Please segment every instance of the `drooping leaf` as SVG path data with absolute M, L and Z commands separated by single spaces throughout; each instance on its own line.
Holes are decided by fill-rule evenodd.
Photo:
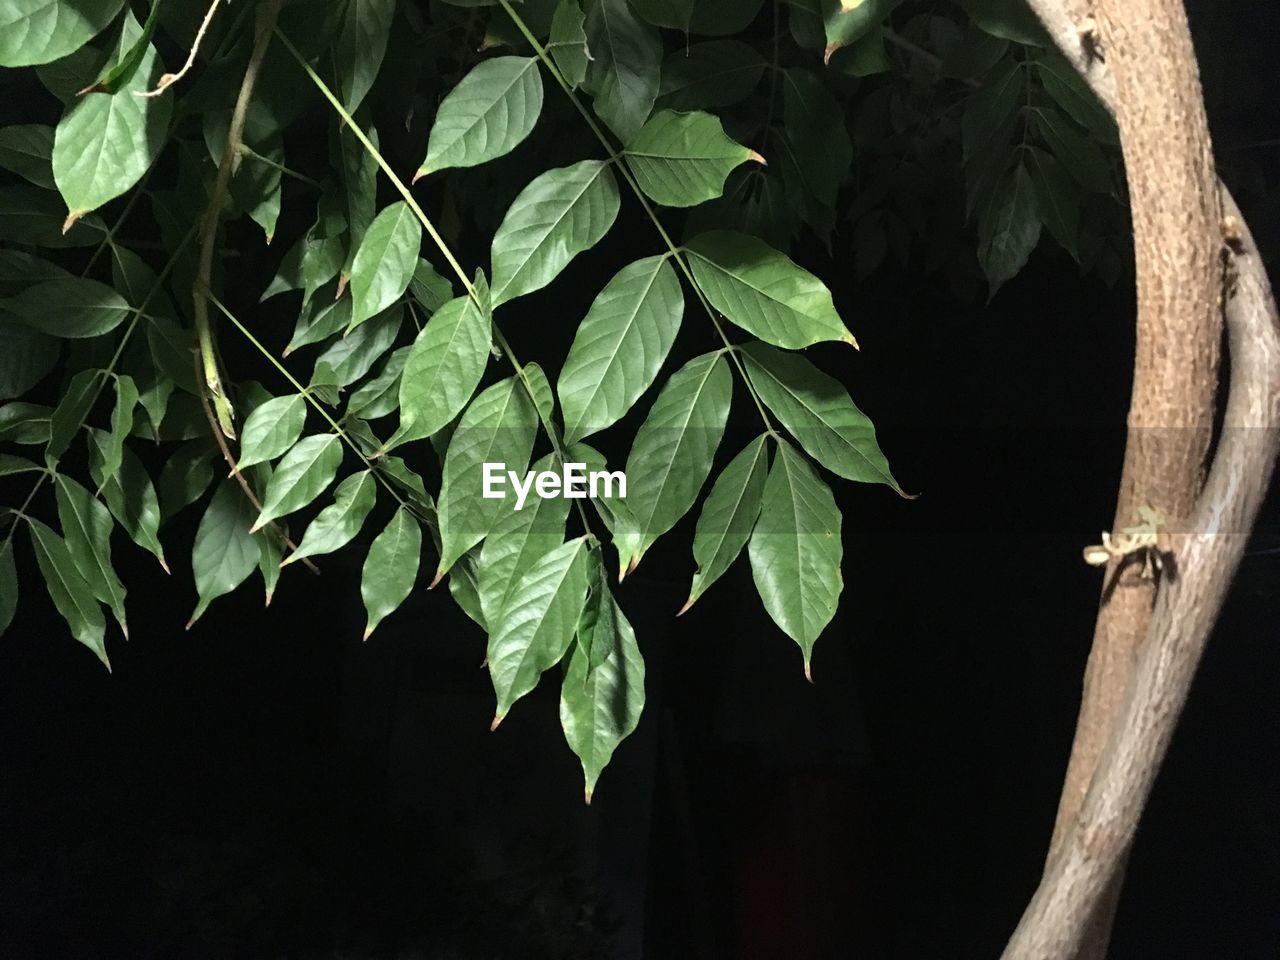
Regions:
M 58 515 L 69 554 L 96 599 L 106 604 L 128 637 L 124 604 L 126 592 L 112 565 L 110 538 L 114 525 L 109 510 L 86 489 L 65 475 L 58 475 L 55 487 Z
M 33 445 L 47 444 L 51 437 L 51 420 L 53 409 L 43 405 L 15 401 L 0 406 L 0 439 L 11 443 Z
M 274 519 L 292 512 L 312 502 L 333 480 L 342 459 L 342 442 L 336 434 L 327 433 L 304 438 L 293 446 L 283 457 L 273 473 L 262 498 L 262 510 L 253 525 L 254 532 Z
M 303 347 L 323 342 L 349 326 L 352 314 L 352 302 L 350 297 L 337 298 L 328 291 L 337 289 L 332 285 L 323 288 L 303 306 L 291 338 L 283 353 L 285 357 Z
M 335 490 L 333 503 L 325 507 L 310 524 L 297 550 L 284 559 L 283 565 L 308 557 L 332 552 L 346 545 L 358 534 L 375 503 L 377 483 L 369 469 L 345 478 Z
M 560 0 L 555 11 L 550 30 L 550 37 L 546 47 L 560 72 L 571 88 L 576 88 L 584 82 L 591 57 L 584 28 L 584 16 L 577 0 Z
M 0 636 L 2 636 L 12 622 L 17 606 L 19 594 L 19 587 L 17 578 L 12 537 L 5 537 L 0 543 Z
M 612 278 L 594 301 L 579 327 L 559 377 L 557 391 L 564 417 L 566 442 L 570 443 L 606 428 L 622 417 L 656 378 L 679 329 L 684 305 L 679 281 L 665 256 L 655 256 L 631 263 Z
M 993 296 L 1004 283 L 1019 273 L 1038 243 L 1041 230 L 1034 185 L 1025 165 L 1020 162 L 1014 169 L 1000 179 L 996 189 L 978 215 L 979 260 Z
M 590 804 L 598 780 L 620 742 L 632 733 L 638 724 L 645 703 L 645 668 L 633 630 L 605 584 L 599 595 L 600 609 L 595 620 L 594 631 L 608 630 L 612 635 L 612 649 L 600 663 L 592 665 L 587 651 L 597 647 L 576 645 L 561 686 L 560 717 L 566 740 L 582 763 L 585 800 Z
M 281 456 L 295 445 L 301 435 L 306 415 L 306 402 L 301 394 L 290 394 L 283 396 L 271 398 L 253 409 L 246 419 L 241 432 L 238 468 L 242 470 L 251 465 L 272 460 Z
M 896 0 L 822 0 L 826 46 L 824 58 L 829 61 L 836 50 L 854 44 L 877 27 L 885 19 Z
M 0 6 L 0 67 L 17 67 L 48 63 L 73 53 L 104 29 L 120 11 L 124 0 L 77 0 L 73 2 L 54 0 L 5 0 Z
M 1035 191 L 1038 215 L 1055 239 L 1075 258 L 1079 259 L 1078 243 L 1080 228 L 1080 211 L 1079 196 L 1067 171 L 1053 156 L 1034 147 L 1029 147 L 1026 153 L 1028 168 Z
M 141 31 L 135 35 L 127 49 L 122 46 L 121 54 L 110 68 L 92 85 L 83 89 L 80 94 L 100 92 L 114 94 L 124 87 L 133 77 L 140 66 L 149 49 L 149 44 L 159 20 L 159 14 L 162 8 L 161 0 L 153 0 L 148 16 L 142 25 Z
M 364 99 L 373 85 L 384 59 L 396 4 L 395 0 L 344 0 L 339 19 L 333 50 L 335 72 L 338 78 L 338 93 L 348 112 L 354 112 Z
M 352 315 L 349 328 L 354 327 L 391 306 L 407 289 L 418 261 L 422 228 L 408 204 L 402 201 L 388 206 L 377 215 L 366 231 L 351 267 Z
M 124 447 L 119 470 L 114 475 L 104 472 L 106 436 L 103 431 L 92 428 L 88 430 L 90 457 L 90 473 L 113 516 L 135 543 L 152 553 L 168 573 L 168 568 L 158 536 L 161 515 L 155 489 L 140 460 L 128 447 Z
M 693 578 L 688 599 L 681 612 L 688 609 L 730 566 L 747 542 L 759 514 L 768 468 L 768 452 L 764 435 L 749 443 L 728 465 L 716 480 L 703 505 L 693 540 L 693 555 L 698 568 Z
M 336 133 L 336 150 L 341 161 L 341 170 L 345 201 L 348 239 L 346 258 L 340 273 L 349 278 L 354 260 L 366 232 L 376 214 L 378 165 L 376 159 L 364 146 L 351 129 L 344 124 Z M 361 110 L 355 119 L 368 139 L 378 148 L 379 140 L 377 129 L 367 118 L 368 110 Z
M 441 103 L 430 134 L 426 156 L 417 173 L 418 178 L 446 168 L 476 166 L 508 153 L 526 138 L 533 129 L 541 110 L 543 90 L 536 58 L 507 56 L 486 60 L 474 67 Z
M 779 81 L 783 91 L 782 125 L 768 141 L 767 153 L 774 168 L 779 170 L 787 187 L 788 199 L 805 221 L 824 237 L 834 228 L 838 189 L 851 172 L 853 149 L 846 127 L 845 112 L 841 104 L 816 74 L 798 67 L 780 71 Z
M 47 463 L 54 464 L 68 448 L 82 427 L 98 395 L 101 371 L 94 369 L 86 369 L 77 373 L 68 384 L 50 418 L 50 434 L 45 453 Z M 102 433 L 102 454 L 105 462 L 109 461 L 110 440 L 107 434 Z
M 51 529 L 35 518 L 27 519 L 38 565 L 56 609 L 67 623 L 75 639 L 90 649 L 110 671 L 110 666 L 105 647 L 105 622 L 102 611 L 89 586 L 80 573 L 64 541 Z
M 480 604 L 474 559 L 476 553 L 474 549 L 463 557 L 452 569 L 448 577 L 450 595 L 467 616 L 483 629 L 488 630 Z
M 449 301 L 436 312 L 415 339 L 406 362 L 399 389 L 400 428 L 388 446 L 432 435 L 454 419 L 471 398 L 485 370 L 490 354 L 491 323 L 468 296 Z
M 367 612 L 367 624 L 362 639 L 367 640 L 373 631 L 383 619 L 398 608 L 408 596 L 416 579 L 420 563 L 422 534 L 418 521 L 402 506 L 383 530 L 373 541 L 362 569 L 361 593 Z
M 168 93 L 153 97 L 133 96 L 147 90 L 158 78 L 162 68 L 153 48 L 148 47 L 131 79 L 116 93 L 88 93 L 71 105 L 57 125 L 52 160 L 54 178 L 72 219 L 94 210 L 132 188 L 154 162 L 165 142 L 172 109 L 172 98 Z M 126 13 L 118 50 L 110 64 L 119 63 L 139 38 L 143 30 L 131 13 Z
M 545 498 L 532 496 L 522 510 L 504 513 L 484 541 L 476 564 L 478 595 L 485 624 L 496 624 L 500 622 L 503 609 L 524 573 L 541 558 L 564 542 L 566 523 L 570 507 L 569 499 L 563 497 Z M 554 458 L 549 454 L 531 467 L 534 472 L 553 469 Z
M 409 292 L 416 302 L 429 314 L 433 313 L 454 297 L 452 283 L 441 276 L 431 263 L 424 259 L 419 259 L 415 269 L 413 278 L 410 283 Z
M 43 472 L 45 468 L 34 462 L 22 457 L 2 452 L 0 456 L 0 478 L 30 472 Z
M 192 566 L 199 599 L 196 607 L 188 623 L 188 628 L 202 616 L 212 601 L 235 590 L 258 567 L 262 542 L 249 531 L 254 519 L 254 507 L 234 479 L 224 479 L 217 488 L 202 517 L 196 532 L 192 558 Z
M 876 440 L 874 425 L 854 404 L 843 384 L 818 369 L 803 355 L 779 351 L 760 343 L 751 343 L 742 348 L 751 382 L 766 405 L 797 440 L 802 448 L 824 466 L 841 476 L 854 481 L 883 484 L 902 493 Z
M 37 124 L 25 124 L 0 127 L 0 168 L 13 172 L 39 187 L 46 189 L 55 189 L 51 161 L 54 132 L 50 126 Z
M 398 409 L 399 403 L 398 393 L 405 364 L 412 348 L 406 346 L 397 349 L 387 356 L 378 373 L 353 392 L 348 400 L 347 417 L 370 421 L 378 419 Z
M 497 698 L 494 727 L 504 718 L 515 702 L 535 688 L 543 672 L 562 660 L 571 643 L 586 599 L 587 585 L 587 551 L 584 538 L 578 538 L 552 550 L 537 561 L 520 579 L 508 598 L 496 623 L 492 624 L 488 647 L 488 667 Z
M 79 277 L 68 276 L 37 283 L 27 288 L 18 295 L 0 303 L 0 307 L 33 329 L 52 336 L 66 338 L 87 338 L 107 333 L 119 325 L 130 313 L 129 305 L 121 295 L 105 283 Z
M 814 642 L 834 615 L 842 588 L 840 565 L 842 555 L 841 516 L 829 488 L 798 452 L 781 440 L 765 486 L 760 515 L 748 544 L 754 582 L 768 612 L 781 629 L 801 646 L 807 676 Z
M 492 305 L 496 307 L 507 301 L 542 288 L 552 281 L 576 255 L 593 246 L 606 234 L 616 218 L 620 202 L 615 179 L 606 161 L 586 160 L 569 167 L 551 169 L 536 178 L 513 200 L 492 242 Z
M 159 482 L 159 497 L 162 519 L 167 520 L 205 494 L 213 480 L 213 463 L 216 447 L 206 436 L 185 442 L 167 458 L 161 471 Z
M 311 381 L 312 386 L 344 387 L 364 376 L 394 343 L 403 321 L 403 306 L 397 305 L 373 317 L 351 332 L 336 340 L 317 358 Z
M 511 509 L 510 500 L 483 498 L 483 463 L 504 463 L 507 469 L 523 473 L 529 462 L 538 421 L 536 410 L 518 379 L 513 377 L 493 385 L 477 396 L 466 409 L 450 441 L 445 458 L 439 505 L 441 555 L 437 579 L 474 545 L 486 537 L 505 509 Z
M 856 341 L 836 313 L 830 292 L 822 282 L 781 253 L 752 237 L 726 231 L 712 231 L 698 236 L 686 244 L 691 268 L 698 283 L 713 306 L 732 322 L 765 341 L 784 348 L 797 349 L 822 341 L 842 341 L 856 345 Z
M 140 396 L 136 384 L 131 377 L 121 374 L 115 377 L 115 401 L 111 421 L 111 427 L 105 436 L 105 445 L 102 449 L 104 473 L 113 474 L 117 471 L 122 460 L 125 440 L 132 430 L 135 410 Z
M 1031 110 L 1038 129 L 1045 142 L 1068 172 L 1086 189 L 1107 194 L 1112 189 L 1110 164 L 1106 156 L 1098 145 L 1088 139 L 1072 121 L 1052 107 L 1038 107 Z
M 679 48 L 667 56 L 662 67 L 658 105 L 675 110 L 711 109 L 731 106 L 747 98 L 757 87 L 767 65 L 755 48 L 739 40 L 725 39 L 709 41 Z
M 281 561 L 285 547 L 281 534 L 271 529 L 266 529 L 254 534 L 259 543 L 260 550 L 258 569 L 262 576 L 264 588 L 264 606 L 270 606 L 281 575 Z
M 23 395 L 45 377 L 53 368 L 59 357 L 60 347 L 56 339 L 17 322 L 0 313 L 0 400 L 12 399 Z
M 673 374 L 664 386 L 635 437 L 625 468 L 628 484 L 626 504 L 635 522 L 636 546 L 627 570 L 633 569 L 648 548 L 691 508 L 708 474 L 725 426 L 731 399 L 732 379 L 727 362 L 718 351 L 695 358 Z
M 720 196 L 723 192 L 725 180 L 734 168 L 752 158 L 752 152 L 725 135 L 719 118 L 704 112 L 680 113 L 664 109 L 653 115 L 627 144 L 625 156 L 640 187 L 651 199 L 666 206 L 681 207 L 692 206 Z
M 595 111 L 619 139 L 626 143 L 647 119 L 658 93 L 663 48 L 660 36 L 655 28 L 638 20 L 631 11 L 626 0 L 597 0 L 588 9 L 585 26 L 588 45 L 592 58 L 587 69 L 586 86 L 594 98 Z

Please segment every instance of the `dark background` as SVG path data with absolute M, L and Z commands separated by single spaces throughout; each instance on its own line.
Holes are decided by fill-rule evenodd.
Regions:
M 804 682 L 798 649 L 768 621 L 742 561 L 687 614 L 675 621 L 692 571 L 688 522 L 668 536 L 619 592 L 648 662 L 648 705 L 639 731 L 620 748 L 589 809 L 582 804 L 580 772 L 559 731 L 552 677 L 493 734 L 482 635 L 442 593 L 420 590 L 362 646 L 358 549 L 323 559 L 320 582 L 291 567 L 266 612 L 255 580 L 183 633 L 195 593 L 182 564 L 166 579 L 143 552 L 124 548 L 132 640 L 110 639 L 113 675 L 68 637 L 28 562 L 18 618 L 0 644 L 0 954 L 13 957 L 588 958 L 870 958 L 996 957 L 1039 877 L 1072 731 L 1101 579 L 1078 555 L 1109 522 L 1123 445 L 1132 351 L 1132 298 L 1126 281 L 1109 291 L 1048 243 L 989 305 L 959 303 L 947 287 L 889 267 L 856 284 L 840 239 L 832 251 L 800 250 L 796 256 L 829 282 L 863 353 L 813 351 L 872 417 L 899 479 L 919 500 L 844 483 L 834 485 L 845 517 L 845 587 L 839 614 L 815 649 L 813 687 Z M 1280 507 L 1274 496 L 1207 655 L 1133 852 L 1112 951 L 1113 958 L 1274 958 L 1280 945 L 1276 674 L 1280 663 Z M 1255 54 L 1276 18 L 1268 4 L 1193 5 L 1218 154 L 1265 246 L 1274 251 L 1276 159 L 1275 76 Z M 531 299 L 508 329 L 520 355 L 556 369 L 564 350 L 541 320 L 580 317 L 594 291 L 565 283 Z M 582 258 L 606 278 L 648 228 L 627 208 L 609 245 Z M 187 552 L 199 511 L 187 510 L 165 536 L 172 557 Z M 709 335 L 690 310 L 678 350 L 695 354 Z M 745 415 L 720 450 L 724 461 L 751 435 Z M 239 302 L 251 305 L 266 275 L 247 280 Z

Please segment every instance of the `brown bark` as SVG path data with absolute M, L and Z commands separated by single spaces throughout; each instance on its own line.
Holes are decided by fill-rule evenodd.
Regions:
M 1193 49 L 1180 0 L 1099 0 L 1095 26 L 1077 0 L 1028 0 L 1057 43 L 1118 119 L 1131 191 L 1138 287 L 1138 333 L 1129 439 L 1117 508 L 1117 526 L 1128 524 L 1139 505 L 1164 509 L 1176 532 L 1170 542 L 1176 575 L 1165 578 L 1153 613 L 1155 584 L 1121 574 L 1116 591 L 1103 599 L 1086 676 L 1082 707 L 1045 876 L 1005 954 L 1009 957 L 1103 957 L 1125 856 L 1209 631 L 1229 586 L 1276 456 L 1280 355 L 1269 284 L 1234 203 L 1216 183 Z M 1224 281 L 1236 283 L 1226 302 L 1233 363 L 1227 422 L 1207 487 L 1197 500 L 1201 467 L 1210 439 Z M 1223 274 L 1220 202 L 1243 230 L 1227 268 L 1239 282 Z M 1090 54 L 1100 44 L 1105 63 Z

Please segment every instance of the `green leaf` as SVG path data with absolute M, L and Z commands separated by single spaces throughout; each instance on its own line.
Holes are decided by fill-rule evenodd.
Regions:
M 712 231 L 696 237 L 686 245 L 694 277 L 712 305 L 733 323 L 765 341 L 784 348 L 797 349 L 825 341 L 841 341 L 856 345 L 856 341 L 836 313 L 830 292 L 822 282 L 781 253 L 753 237 L 726 231 Z
M 503 610 L 523 575 L 541 558 L 564 542 L 566 523 L 570 507 L 569 500 L 563 497 L 545 498 L 533 496 L 519 512 L 513 510 L 503 514 L 483 543 L 476 566 L 478 595 L 484 623 L 499 624 Z M 548 454 L 532 467 L 535 472 L 553 469 L 554 457 Z
M 845 110 L 817 74 L 793 67 L 779 73 L 783 91 L 782 127 L 769 141 L 768 151 L 787 184 L 789 202 L 820 235 L 826 237 L 833 230 L 839 187 L 850 174 L 853 160 L 853 149 L 846 127 Z
M 389 307 L 404 294 L 413 276 L 418 260 L 422 228 L 408 204 L 402 201 L 390 205 L 380 212 L 367 229 L 351 267 L 352 316 L 348 329 L 353 328 Z
M 1110 144 L 1118 144 L 1118 130 L 1114 118 L 1099 102 L 1096 96 L 1069 62 L 1055 49 L 1049 49 L 1038 55 L 1034 60 L 1037 72 L 1045 90 L 1056 103 L 1084 128 L 1103 141 Z
M 36 463 L 25 458 L 10 454 L 0 453 L 0 478 L 30 472 L 43 472 L 45 468 Z
M 152 0 L 151 7 L 140 33 L 133 38 L 131 44 L 118 60 L 96 83 L 84 89 L 80 95 L 87 93 L 103 92 L 113 94 L 117 92 L 133 78 L 149 48 L 149 43 L 158 22 L 158 18 L 161 8 L 161 0 Z
M 338 79 L 338 91 L 345 108 L 350 112 L 354 111 L 364 99 L 372 87 L 383 62 L 396 6 L 395 0 L 345 0 L 340 15 L 333 50 L 334 69 Z
M 263 530 L 253 536 L 259 541 L 260 551 L 258 568 L 263 578 L 265 599 L 264 606 L 270 606 L 281 575 L 281 561 L 285 545 L 280 534 L 273 530 Z
M 438 273 L 432 264 L 424 259 L 419 259 L 410 283 L 409 292 L 416 302 L 429 314 L 433 313 L 454 297 L 452 284 Z
M 262 509 L 252 528 L 255 532 L 272 520 L 301 508 L 314 500 L 333 480 L 342 459 L 342 444 L 337 434 L 320 434 L 304 438 L 292 447 L 275 469 L 264 493 Z
M 248 415 L 241 432 L 238 468 L 242 470 L 251 465 L 272 460 L 281 456 L 295 445 L 302 433 L 306 414 L 306 402 L 301 394 L 291 394 L 266 400 Z
M 339 549 L 351 541 L 360 530 L 376 499 L 376 484 L 371 471 L 366 470 L 344 479 L 336 488 L 333 503 L 325 507 L 309 525 L 298 549 L 284 559 L 283 566 L 306 557 L 330 553 Z
M 1015 61 L 1010 61 L 985 79 L 982 86 L 965 100 L 961 126 L 963 156 L 966 163 L 971 161 L 985 150 L 998 132 L 1019 109 L 1021 102 L 1025 100 L 1027 80 L 1025 65 Z M 998 161 L 1007 164 L 1008 158 L 1001 150 Z
M 842 384 L 821 371 L 802 355 L 782 352 L 759 343 L 750 343 L 742 349 L 751 382 L 766 405 L 813 458 L 836 474 L 853 481 L 884 484 L 902 493 L 876 440 L 874 425 L 854 404 Z
M 474 550 L 462 558 L 452 569 L 449 576 L 449 586 L 450 594 L 463 612 L 483 629 L 487 629 L 480 603 L 474 567 Z
M 111 429 L 106 435 L 103 450 L 103 473 L 114 474 L 118 469 L 122 459 L 125 440 L 132 430 L 134 419 L 134 412 L 139 400 L 139 392 L 133 379 L 126 375 L 116 375 L 115 380 L 115 389 L 116 399 L 111 421 Z
M 384 353 L 392 346 L 403 322 L 403 307 L 398 305 L 379 314 L 334 342 L 317 358 L 311 382 L 313 386 L 344 387 L 364 376 Z
M 588 554 L 584 538 L 578 538 L 552 550 L 541 558 L 522 576 L 510 595 L 497 622 L 492 625 L 488 648 L 488 666 L 497 699 L 493 728 L 497 727 L 515 702 L 535 688 L 543 672 L 562 660 L 571 643 L 586 599 Z
M 576 255 L 594 246 L 606 234 L 616 218 L 620 203 L 616 182 L 605 161 L 587 160 L 571 166 L 549 170 L 535 178 L 512 202 L 492 242 L 492 304 L 495 308 L 502 303 L 542 288 L 552 281 Z
M 1046 144 L 1069 173 L 1086 189 L 1101 193 L 1109 193 L 1113 190 L 1110 163 L 1101 149 L 1084 135 L 1067 117 L 1051 106 L 1032 108 L 1037 127 Z
M 723 108 L 741 102 L 754 92 L 767 66 L 766 62 L 753 47 L 739 40 L 726 39 L 709 41 L 678 49 L 667 57 L 662 66 L 659 105 L 676 110 Z
M 51 435 L 51 423 L 52 409 L 46 406 L 16 401 L 0 406 L 0 439 L 11 443 L 33 445 L 47 444 Z
M 630 4 L 637 14 L 650 24 L 687 32 L 695 4 L 693 0 L 631 0 Z
M 632 263 L 613 277 L 593 302 L 579 327 L 559 377 L 557 389 L 564 417 L 566 442 L 570 443 L 606 428 L 620 419 L 655 380 L 679 329 L 684 306 L 680 282 L 665 256 L 655 256 Z
M 637 544 L 626 570 L 633 570 L 647 549 L 690 509 L 708 475 L 725 426 L 731 400 L 732 379 L 727 362 L 719 351 L 695 358 L 671 376 L 663 388 L 638 431 L 626 463 L 627 505 L 634 519 Z
M 56 365 L 60 352 L 58 341 L 26 326 L 9 320 L 7 316 L 0 314 L 0 401 L 22 396 L 44 378 Z
M 588 65 L 586 81 L 587 88 L 594 98 L 595 112 L 625 144 L 648 118 L 658 92 L 663 49 L 657 29 L 636 19 L 625 0 L 597 0 L 589 7 L 585 26 L 588 44 L 592 59 Z
M 511 509 L 509 500 L 483 498 L 483 462 L 505 463 L 507 469 L 522 472 L 529 462 L 538 423 L 536 410 L 518 379 L 513 377 L 493 385 L 477 396 L 467 408 L 451 438 L 445 458 L 439 504 L 441 555 L 436 581 L 467 551 L 486 537 L 503 512 Z
M 331 291 L 337 287 L 326 287 L 304 305 L 300 313 L 291 338 L 283 353 L 285 357 L 303 347 L 322 342 L 342 331 L 349 325 L 352 313 L 352 302 L 349 297 L 335 298 Z
M 387 447 L 430 436 L 452 421 L 464 407 L 475 391 L 486 368 L 490 353 L 491 323 L 469 297 L 450 300 L 436 312 L 415 339 L 407 360 L 399 387 L 400 428 Z
M 1052 156 L 1034 147 L 1028 147 L 1026 154 L 1029 172 L 1034 187 L 1038 214 L 1053 236 L 1075 259 L 1079 260 L 1078 242 L 1080 227 L 1080 195 L 1066 169 Z
M 70 628 L 74 638 L 94 652 L 101 662 L 110 670 L 110 666 L 105 647 L 105 619 L 91 589 L 78 570 L 65 542 L 45 524 L 33 518 L 27 518 L 38 565 L 55 606 Z
M 689 598 L 680 612 L 687 611 L 707 589 L 725 573 L 746 544 L 759 515 L 768 467 L 767 437 L 762 435 L 747 446 L 732 460 L 716 480 L 703 505 L 694 536 L 693 553 L 697 568 L 691 584 Z
M 725 180 L 735 167 L 752 158 L 763 160 L 759 156 L 726 136 L 718 118 L 705 112 L 683 113 L 664 110 L 653 115 L 627 144 L 625 155 L 640 188 L 657 203 L 674 207 L 692 206 L 718 197 L 723 193 Z
M 367 381 L 352 393 L 348 401 L 346 417 L 371 421 L 387 415 L 399 407 L 399 391 L 403 370 L 411 350 L 411 345 L 396 349 L 389 355 L 376 376 Z
M 72 276 L 35 283 L 16 296 L 0 303 L 2 307 L 22 322 L 43 333 L 61 338 L 87 338 L 107 333 L 119 325 L 130 313 L 129 305 L 122 296 L 110 287 L 98 281 Z
M 546 46 L 562 76 L 571 87 L 575 89 L 584 82 L 591 57 L 588 49 L 587 38 L 584 28 L 584 16 L 577 0 L 561 0 L 556 8 L 550 30 L 550 38 Z
M 52 127 L 36 124 L 6 126 L 0 130 L 0 168 L 13 172 L 39 187 L 50 190 L 55 188 L 51 162 L 54 132 Z
M 402 604 L 409 594 L 417 577 L 420 562 L 422 533 L 417 520 L 402 506 L 383 530 L 373 541 L 362 569 L 361 592 L 368 617 L 363 639 L 367 640 L 379 623 Z
M 993 36 L 1032 46 L 1050 46 L 1050 39 L 1036 16 L 1025 3 L 1006 0 L 958 0 L 959 4 L 979 27 Z
M 74 223 L 69 230 L 63 231 L 66 212 L 57 195 L 27 184 L 0 185 L 0 240 L 51 248 L 82 247 L 99 244 L 106 229 L 98 216 L 88 216 Z
M 609 762 L 618 744 L 635 730 L 643 710 L 645 699 L 645 667 L 633 630 L 605 585 L 599 596 L 600 609 L 595 624 L 595 631 L 608 630 L 613 634 L 613 648 L 600 664 L 592 666 L 586 649 L 581 645 L 576 646 L 561 686 L 560 717 L 567 743 L 583 764 L 585 802 L 590 803 L 599 777 Z
M 159 501 L 163 520 L 167 520 L 184 508 L 203 496 L 213 480 L 213 458 L 216 447 L 206 436 L 185 443 L 167 457 L 161 471 L 159 483 Z
M 476 65 L 442 101 L 430 133 L 426 156 L 417 173 L 417 178 L 451 167 L 472 167 L 507 154 L 526 138 L 533 129 L 542 107 L 543 92 L 537 59 L 510 56 L 490 59 Z
M 124 604 L 126 590 L 112 567 L 110 538 L 114 525 L 109 510 L 84 487 L 64 475 L 58 475 L 55 487 L 58 515 L 69 553 L 79 572 L 96 598 L 108 606 L 127 638 L 128 634 Z
M 896 0 L 822 0 L 825 36 L 827 44 L 823 59 L 829 61 L 836 50 L 854 44 L 876 28 L 886 18 Z
M 68 384 L 50 418 L 50 436 L 46 449 L 46 463 L 55 464 L 76 437 L 98 396 L 101 371 L 88 368 L 77 373 Z M 109 462 L 108 452 L 112 446 L 108 435 L 103 433 L 103 457 Z
M 764 0 L 697 0 L 694 5 L 690 26 L 691 33 L 718 36 L 725 36 L 739 33 L 752 23 L 759 12 Z
M 814 642 L 835 614 L 842 586 L 840 565 L 842 555 L 841 516 L 829 488 L 798 452 L 781 440 L 766 483 L 760 515 L 750 539 L 749 554 L 754 580 L 767 611 L 780 628 L 801 646 L 807 677 Z
M 1002 285 L 1021 271 L 1039 240 L 1041 228 L 1033 181 L 1024 164 L 1020 163 L 1002 178 L 978 216 L 979 260 L 990 287 L 990 295 L 994 296 Z
M 165 571 L 169 570 L 158 536 L 161 515 L 155 489 L 140 460 L 128 447 L 124 448 L 119 470 L 114 474 L 107 474 L 103 468 L 105 461 L 105 448 L 108 442 L 105 432 L 91 428 L 88 432 L 90 456 L 90 474 L 116 520 L 135 542 L 155 556 Z
M 64 114 L 56 128 L 52 160 L 54 179 L 70 213 L 69 222 L 125 193 L 138 182 L 157 157 L 166 140 L 172 108 L 172 97 L 167 93 L 152 98 L 133 95 L 147 90 L 158 78 L 162 68 L 153 48 L 148 47 L 133 77 L 117 94 L 90 93 L 77 100 Z M 119 63 L 143 30 L 128 12 L 114 63 Z
M 6 537 L 0 544 L 0 637 L 6 631 L 12 622 L 18 602 L 19 589 L 14 558 L 13 537 Z
M 196 532 L 192 558 L 192 566 L 199 599 L 196 607 L 187 625 L 187 630 L 202 616 L 212 601 L 235 590 L 258 567 L 262 542 L 249 531 L 254 515 L 253 505 L 235 481 L 228 478 L 220 483 L 202 517 Z
M 0 67 L 18 67 L 49 63 L 74 52 L 103 30 L 116 16 L 123 5 L 122 0 L 8 0 L 0 2 Z

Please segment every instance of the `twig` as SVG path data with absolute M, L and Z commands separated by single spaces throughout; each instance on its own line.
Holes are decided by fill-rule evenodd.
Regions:
M 185 76 L 193 66 L 197 57 L 200 46 L 207 31 L 222 0 L 212 0 L 208 8 L 193 40 L 187 59 L 182 67 L 175 73 L 166 73 L 161 76 L 155 88 L 149 91 L 135 92 L 135 96 L 146 98 L 158 96 Z

